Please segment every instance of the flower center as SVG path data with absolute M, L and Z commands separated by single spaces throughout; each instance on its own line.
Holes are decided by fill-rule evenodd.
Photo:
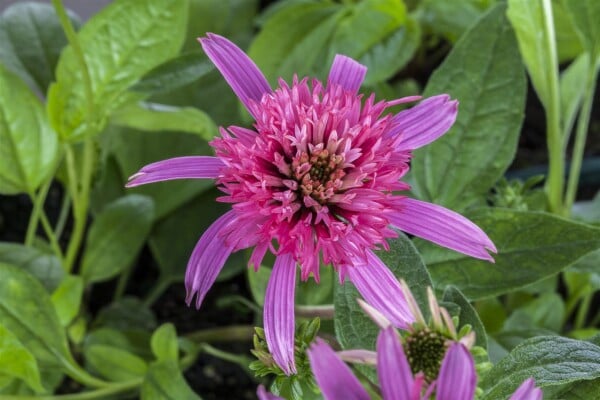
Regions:
M 422 371 L 425 376 L 427 382 L 432 382 L 437 378 L 441 364 L 446 351 L 446 338 L 442 335 L 428 329 L 424 329 L 412 333 L 405 339 L 405 350 L 411 369 L 414 374 Z
M 320 148 L 322 146 L 318 146 L 309 153 L 303 152 L 294 158 L 292 162 L 292 174 L 297 183 L 298 191 L 303 197 L 308 196 L 321 204 L 325 204 L 342 186 L 342 178 L 347 174 L 342 170 L 343 156 L 335 154 L 330 154 L 328 150 Z

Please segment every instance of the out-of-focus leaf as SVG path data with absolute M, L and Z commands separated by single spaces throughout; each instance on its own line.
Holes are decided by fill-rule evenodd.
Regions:
M 456 252 L 442 248 L 421 240 L 416 242 L 437 288 L 442 289 L 447 285 L 455 285 L 470 299 L 484 298 L 509 292 L 551 276 L 567 268 L 583 256 L 600 246 L 600 229 L 544 213 L 520 211 L 504 209 L 483 209 L 470 214 L 471 219 L 487 233 L 498 249 L 498 254 L 494 255 L 495 263 L 478 260 Z
M 592 55 L 593 61 L 597 59 L 600 55 L 600 28 L 597 23 L 600 18 L 600 2 L 593 0 L 563 0 L 564 6 L 572 20 L 575 29 L 579 35 L 581 41 L 588 52 Z
M 127 297 L 114 302 L 100 311 L 93 324 L 94 327 L 102 327 L 113 328 L 125 331 L 130 330 L 138 330 L 153 331 L 157 325 L 156 317 L 150 308 L 142 303 L 138 298 L 132 297 Z
M 415 151 L 412 166 L 417 192 L 423 199 L 459 210 L 463 210 L 487 195 L 488 191 L 504 173 L 514 157 L 523 117 L 526 89 L 526 81 L 514 34 L 505 16 L 505 5 L 499 4 L 488 12 L 462 36 L 444 62 L 431 76 L 424 93 L 424 97 L 446 93 L 460 102 L 457 120 L 449 132 L 432 143 Z
M 151 347 L 153 352 L 159 361 L 177 361 L 179 352 L 176 331 L 174 325 L 170 323 L 167 323 L 160 326 L 153 334 L 151 340 Z
M 52 292 L 58 287 L 64 276 L 64 271 L 59 260 L 54 255 L 32 247 L 28 247 L 18 243 L 14 243 L 0 242 L 0 262 L 17 266 L 25 270 L 38 279 L 46 289 L 48 293 Z
M 556 332 L 560 332 L 565 316 L 565 307 L 561 297 L 557 294 L 553 292 L 549 292 L 541 295 L 526 305 L 514 311 L 506 321 L 505 326 L 506 330 L 516 329 L 533 328 L 537 327 L 547 329 Z
M 480 18 L 490 4 L 490 1 L 472 0 L 455 0 L 451 2 L 444 0 L 426 0 L 421 3 L 420 18 L 422 23 L 426 28 L 434 33 L 443 37 L 451 42 L 456 42 L 466 30 Z
M 476 344 L 487 350 L 487 335 L 484 326 L 475 309 L 458 289 L 450 285 L 444 292 L 443 297 L 443 302 L 450 302 L 456 304 L 460 309 L 457 315 L 459 319 L 459 324 L 456 329 L 459 330 L 463 325 L 470 325 L 473 331 L 476 335 Z
M 37 87 L 41 93 L 45 93 L 48 86 L 54 79 L 54 71 L 61 51 L 68 43 L 54 9 L 51 5 L 30 1 L 22 1 L 7 7 L 0 17 L 0 59 L 3 65 L 16 74 L 33 88 Z M 72 24 L 76 27 L 80 26 L 79 18 L 73 13 L 67 12 Z
M 145 377 L 141 387 L 141 400 L 202 400 L 199 396 L 193 392 L 183 377 L 177 363 L 173 361 L 159 361 L 151 364 Z
M 585 91 L 588 74 L 589 64 L 589 55 L 585 53 L 575 59 L 569 67 L 562 72 L 560 78 L 561 119 L 566 137 L 569 135 Z
M 55 132 L 51 129 L 40 101 L 30 90 L 23 81 L 0 64 L 0 193 L 5 194 L 27 193 L 32 194 L 53 173 L 58 154 L 58 138 Z
M 141 103 L 129 104 L 116 111 L 113 115 L 112 122 L 116 124 L 131 128 L 147 131 L 176 131 L 192 133 L 198 135 L 203 139 L 208 141 L 214 138 L 218 131 L 216 126 L 210 117 L 204 112 L 193 107 L 178 107 L 145 102 Z
M 34 357 L 31 353 L 19 340 L 15 335 L 6 328 L 0 324 L 0 376 L 5 376 L 17 378 L 23 380 L 29 387 L 37 392 L 43 391 L 44 389 L 41 383 L 40 375 L 37 363 Z
M 563 0 L 552 0 L 553 15 L 553 19 L 555 30 L 555 34 L 557 49 L 557 53 L 559 62 L 563 62 L 575 59 L 579 55 L 584 51 L 582 43 L 576 31 L 572 20 L 567 13 Z
M 273 269 L 262 265 L 256 272 L 251 267 L 247 271 L 247 277 L 250 291 L 255 302 L 260 306 L 264 305 L 264 300 L 267 286 L 272 270 Z
M 78 313 L 80 308 L 83 293 L 84 283 L 80 275 L 66 275 L 58 288 L 52 293 L 51 298 L 53 304 L 60 322 L 63 327 L 68 326 Z
M 328 266 L 320 268 L 320 282 L 318 283 L 311 278 L 304 282 L 301 281 L 298 274 L 297 281 L 299 283 L 296 289 L 296 304 L 307 305 L 317 305 L 326 303 L 330 304 L 333 300 L 333 291 L 334 287 L 337 283 L 337 276 L 332 267 Z M 253 273 L 253 270 L 248 273 Z
M 81 274 L 84 280 L 88 283 L 106 280 L 118 274 L 132 263 L 145 241 L 152 225 L 153 217 L 153 203 L 150 198 L 138 195 L 128 195 L 106 206 L 97 216 L 90 229 L 83 258 Z
M 131 353 L 121 349 L 104 345 L 93 345 L 87 347 L 84 354 L 87 364 L 100 373 L 104 377 L 112 381 L 126 381 L 139 378 L 145 375 L 148 367 L 145 361 L 139 357 Z

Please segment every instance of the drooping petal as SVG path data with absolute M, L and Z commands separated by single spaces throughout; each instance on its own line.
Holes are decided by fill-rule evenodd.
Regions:
M 454 123 L 458 112 L 458 101 L 454 100 L 451 101 L 449 96 L 444 94 L 427 98 L 416 106 L 406 110 L 402 111 L 392 118 L 391 127 L 385 135 L 401 135 L 400 141 L 396 150 L 411 150 L 419 148 L 435 140 L 442 135 L 447 132 Z
M 352 373 L 349 367 L 341 360 L 327 343 L 318 337 L 307 351 L 308 356 L 312 370 L 318 385 L 321 390 L 323 395 L 326 400 L 369 400 L 369 396 L 358 380 Z
M 352 363 L 358 363 L 371 365 L 375 365 L 377 360 L 377 353 L 373 351 L 361 349 L 354 349 L 352 350 L 348 350 L 338 351 L 337 355 L 344 361 Z
M 252 60 L 239 48 L 233 43 L 227 39 L 219 35 L 207 33 L 207 36 L 199 40 L 205 52 L 221 73 L 232 89 L 241 101 L 252 114 L 249 105 L 251 100 L 259 102 L 262 97 L 265 93 L 271 93 L 272 89 L 263 74 Z
M 130 177 L 126 187 L 133 187 L 154 182 L 181 179 L 213 179 L 217 178 L 221 169 L 224 165 L 220 158 L 209 156 L 185 156 L 172 158 L 152 163 L 145 166 L 138 172 Z
M 346 56 L 337 54 L 335 57 L 329 73 L 328 81 L 328 85 L 332 85 L 336 84 L 341 86 L 346 90 L 357 93 L 363 81 L 367 71 L 367 67 Z
M 436 387 L 436 400 L 449 400 L 462 399 L 466 400 L 473 399 L 476 386 L 477 376 L 473 359 L 468 349 L 460 343 L 454 342 L 447 351 L 442 363 L 438 377 Z
M 390 223 L 403 231 L 430 241 L 440 245 L 476 258 L 492 261 L 493 259 L 486 250 L 497 252 L 493 243 L 481 229 L 469 220 L 461 215 L 443 207 L 433 204 L 408 198 L 397 198 L 392 207 L 393 211 L 387 214 Z
M 294 300 L 296 277 L 296 262 L 290 253 L 277 256 L 266 290 L 264 306 L 264 324 L 265 338 L 270 351 L 277 365 L 288 375 L 296 373 L 294 354 L 295 317 L 294 310 Z
M 197 296 L 195 304 L 196 308 L 199 308 L 206 294 L 215 281 L 225 262 L 233 250 L 232 246 L 225 243 L 223 236 L 221 232 L 231 224 L 235 224 L 237 220 L 236 215 L 234 211 L 229 211 L 215 221 L 205 232 L 197 243 L 188 262 L 185 278 L 186 293 L 186 303 L 190 305 L 195 295 Z
M 348 267 L 348 275 L 350 279 L 365 300 L 372 306 L 380 312 L 396 327 L 403 329 L 407 329 L 415 320 L 405 300 L 400 284 L 396 278 L 380 259 L 372 251 L 367 251 L 367 263 L 358 261 L 355 265 Z
M 530 379 L 525 380 L 513 394 L 509 400 L 542 400 L 543 397 L 543 393 L 541 389 L 535 386 L 535 380 L 532 378 L 528 378 Z
M 388 327 L 380 332 L 377 341 L 377 371 L 384 400 L 411 400 L 411 395 L 414 383 L 412 372 L 401 343 L 400 338 L 394 328 Z
M 259 385 L 257 389 L 257 395 L 259 400 L 286 400 L 283 398 L 275 395 L 267 391 L 263 385 Z

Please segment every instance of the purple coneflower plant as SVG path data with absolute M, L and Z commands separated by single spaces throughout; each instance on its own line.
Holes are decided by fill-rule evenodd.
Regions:
M 345 56 L 336 55 L 326 85 L 316 80 L 294 78 L 291 86 L 280 79 L 278 89 L 272 90 L 262 73 L 244 52 L 227 39 L 214 34 L 209 34 L 200 40 L 205 51 L 255 120 L 253 130 L 235 126 L 220 130 L 221 136 L 210 142 L 217 156 L 193 156 L 172 158 L 147 165 L 129 179 L 128 187 L 174 179 L 214 179 L 224 195 L 218 201 L 232 203 L 232 209 L 216 220 L 201 237 L 190 258 L 185 279 L 188 305 L 196 295 L 195 305 L 199 307 L 229 255 L 237 250 L 254 247 L 249 263 L 257 269 L 268 249 L 277 257 L 266 291 L 264 314 L 265 337 L 276 364 L 288 375 L 296 372 L 293 354 L 294 332 L 294 290 L 296 282 L 296 265 L 300 266 L 301 279 L 306 280 L 311 274 L 318 282 L 320 262 L 333 265 L 342 280 L 349 277 L 367 301 L 375 305 L 387 301 L 388 307 L 380 308 L 392 322 L 401 324 L 407 311 L 395 278 L 374 253 L 373 249 L 388 248 L 387 239 L 395 237 L 394 227 L 471 256 L 493 261 L 487 250 L 496 251 L 493 244 L 483 231 L 467 219 L 445 208 L 391 193 L 409 189 L 409 185 L 399 180 L 408 172 L 411 151 L 436 139 L 447 131 L 455 121 L 458 103 L 445 95 L 431 97 L 412 108 L 393 115 L 384 113 L 387 107 L 417 100 L 421 97 L 375 102 L 373 94 L 364 101 L 358 91 L 366 73 L 366 67 Z

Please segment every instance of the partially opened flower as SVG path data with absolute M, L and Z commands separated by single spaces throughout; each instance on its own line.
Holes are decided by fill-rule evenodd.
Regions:
M 341 280 L 348 278 L 355 284 L 365 299 L 375 305 L 384 298 L 396 298 L 394 306 L 381 310 L 398 326 L 405 325 L 410 316 L 396 279 L 374 253 L 373 249 L 388 248 L 386 240 L 397 235 L 393 227 L 474 257 L 493 261 L 487 250 L 497 251 L 483 231 L 462 216 L 438 206 L 391 193 L 409 189 L 409 185 L 399 180 L 408 172 L 411 151 L 434 140 L 446 132 L 455 121 L 458 104 L 445 95 L 431 97 L 412 108 L 393 115 L 383 113 L 390 106 L 420 99 L 416 97 L 376 103 L 373 95 L 364 100 L 358 92 L 367 68 L 346 56 L 335 56 L 326 85 L 314 80 L 295 78 L 290 85 L 281 80 L 277 89 L 273 90 L 255 64 L 235 45 L 221 36 L 210 34 L 200 40 L 203 48 L 255 120 L 253 130 L 234 126 L 220 130 L 221 137 L 210 142 L 217 156 L 194 156 L 173 158 L 147 165 L 130 178 L 129 187 L 153 182 L 184 178 L 215 179 L 219 188 L 225 194 L 218 201 L 232 203 L 232 210 L 217 219 L 200 239 L 191 256 L 185 278 L 188 305 L 196 295 L 195 305 L 199 307 L 229 255 L 237 250 L 254 247 L 249 263 L 257 269 L 268 249 L 277 257 L 266 291 L 264 317 L 266 340 L 277 364 L 289 375 L 295 372 L 293 353 L 294 311 L 294 293 L 297 265 L 304 280 L 312 275 L 318 282 L 320 263 L 331 264 L 338 272 Z

